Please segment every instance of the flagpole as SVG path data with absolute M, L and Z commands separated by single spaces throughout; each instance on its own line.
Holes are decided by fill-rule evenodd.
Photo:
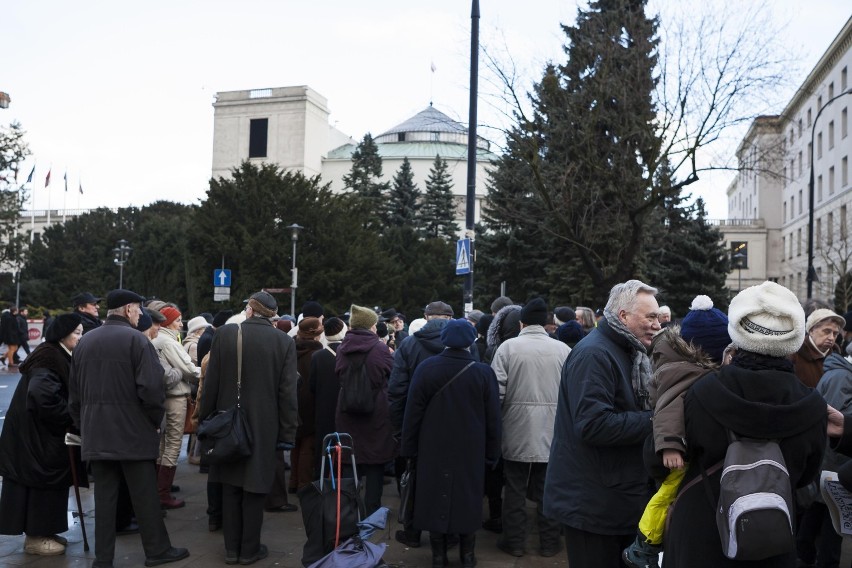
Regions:
M 51 197 L 49 188 L 50 178 L 52 171 L 52 164 L 49 169 L 48 173 L 45 179 L 45 183 L 44 187 L 47 192 L 47 196 L 48 198 L 47 202 L 47 206 L 46 227 L 50 226 L 51 204 Z
M 63 214 L 62 221 L 63 227 L 66 223 L 67 203 L 67 168 L 64 177 L 65 191 L 63 199 Z
M 31 175 L 28 179 L 29 184 L 31 193 L 31 235 L 30 242 L 31 246 L 34 242 L 35 222 L 35 193 L 32 181 L 32 177 L 35 171 L 35 163 L 32 170 Z

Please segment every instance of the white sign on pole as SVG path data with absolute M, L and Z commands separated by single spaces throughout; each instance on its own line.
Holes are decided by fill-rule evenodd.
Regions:
M 230 287 L 220 286 L 214 286 L 214 301 L 228 301 L 230 298 Z

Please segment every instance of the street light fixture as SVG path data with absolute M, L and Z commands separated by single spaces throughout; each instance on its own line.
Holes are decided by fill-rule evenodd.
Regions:
M 304 227 L 294 223 L 286 228 L 291 230 L 292 247 L 291 296 L 291 316 L 295 318 L 295 312 L 296 292 L 298 285 L 298 277 L 296 263 L 297 244 L 299 233 Z
M 814 167 L 814 143 L 815 131 L 818 120 L 824 109 L 826 108 L 839 98 L 845 95 L 852 94 L 852 88 L 848 88 L 839 94 L 828 100 L 817 112 L 812 125 L 812 132 L 809 156 L 810 160 L 809 193 L 808 245 L 807 287 L 807 299 L 812 299 L 813 295 L 813 282 L 818 280 L 814 266 Z
M 122 239 L 117 242 L 117 247 L 113 249 L 114 257 L 114 263 L 120 267 L 120 276 L 119 289 L 123 289 L 123 268 L 130 254 L 133 249 L 129 245 L 128 240 Z

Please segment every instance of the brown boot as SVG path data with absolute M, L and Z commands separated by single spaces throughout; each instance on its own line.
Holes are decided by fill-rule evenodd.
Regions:
M 162 509 L 173 509 L 180 508 L 185 506 L 185 501 L 178 499 L 171 495 L 170 491 L 177 467 L 169 467 L 164 465 L 160 465 L 158 471 L 158 491 L 160 503 Z

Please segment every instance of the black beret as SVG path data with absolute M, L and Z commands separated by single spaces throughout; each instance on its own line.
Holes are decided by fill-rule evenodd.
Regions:
M 228 319 L 233 316 L 233 310 L 223 310 L 218 312 L 217 312 L 213 318 L 212 325 L 217 328 L 221 327 L 226 325 Z
M 56 343 L 70 334 L 82 323 L 82 317 L 76 312 L 60 315 L 54 318 L 45 332 L 45 341 L 53 343 Z
M 116 309 L 132 303 L 143 303 L 146 299 L 132 291 L 124 289 L 111 290 L 107 295 L 107 309 Z
M 324 315 L 324 310 L 321 304 L 315 301 L 306 301 L 302 307 L 301 312 L 304 317 L 320 317 Z

